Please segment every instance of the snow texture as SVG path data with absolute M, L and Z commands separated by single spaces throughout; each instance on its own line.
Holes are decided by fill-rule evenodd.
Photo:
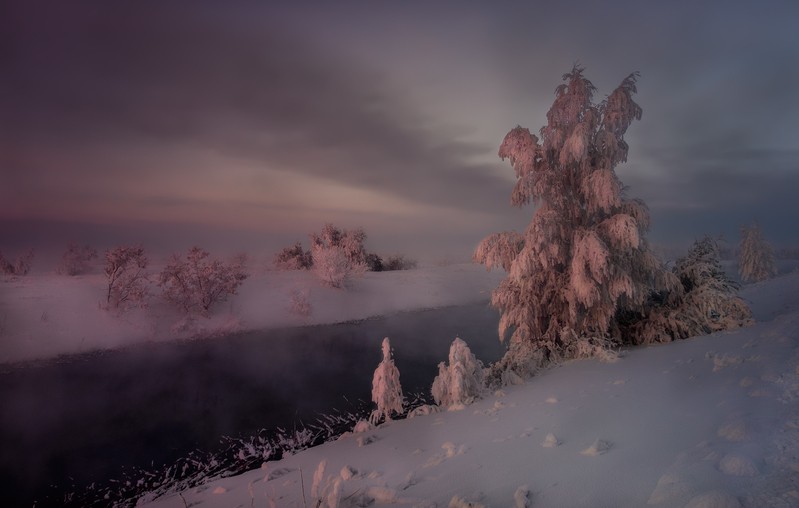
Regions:
M 313 471 L 323 459 L 329 471 L 341 471 L 345 466 L 359 473 L 344 481 L 339 473 L 339 506 L 378 506 L 391 503 L 413 506 L 533 506 L 540 508 L 612 506 L 622 508 L 685 508 L 799 507 L 799 271 L 746 287 L 740 295 L 752 303 L 756 325 L 653 347 L 632 348 L 615 364 L 580 359 L 549 369 L 522 385 L 508 387 L 473 403 L 469 411 L 431 413 L 370 430 L 371 445 L 358 447 L 358 435 L 351 435 L 271 463 L 269 469 L 291 471 L 268 480 L 260 469 L 235 477 L 210 479 L 205 485 L 141 504 L 156 508 L 251 506 L 250 483 L 256 506 L 265 506 L 270 498 L 277 507 L 302 507 L 303 501 L 298 470 Z M 714 372 L 715 357 L 738 357 L 745 360 Z M 587 448 L 603 449 L 602 441 L 614 442 L 608 453 L 587 457 L 579 453 Z M 560 446 L 546 449 L 540 445 L 550 432 L 564 440 Z M 220 486 L 222 494 L 210 494 Z

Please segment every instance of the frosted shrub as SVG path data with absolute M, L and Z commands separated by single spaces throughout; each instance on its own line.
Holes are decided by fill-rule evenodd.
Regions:
M 310 236 L 312 252 L 314 247 L 340 247 L 347 259 L 354 265 L 361 264 L 365 264 L 367 254 L 364 245 L 366 239 L 366 235 L 363 229 L 359 228 L 352 230 L 345 230 L 337 228 L 333 224 L 327 223 L 319 234 L 313 232 Z
M 70 243 L 64 253 L 60 264 L 57 269 L 57 273 L 73 276 L 85 273 L 89 271 L 91 265 L 91 261 L 98 257 L 97 250 L 89 246 L 80 246 L 75 243 Z
M 0 253 L 0 270 L 7 276 L 23 276 L 29 273 L 34 255 L 34 249 L 30 249 L 18 256 L 13 263 L 3 257 L 2 253 Z
M 284 270 L 291 270 L 310 269 L 313 263 L 311 253 L 312 252 L 304 250 L 301 243 L 297 242 L 291 247 L 286 247 L 276 254 L 274 260 L 274 265 L 277 269 Z
M 336 288 L 343 288 L 352 271 L 352 266 L 342 248 L 337 246 L 328 247 L 320 246 L 312 246 L 313 266 L 313 272 L 324 285 Z
M 350 231 L 338 229 L 331 224 L 326 224 L 319 234 L 314 233 L 310 234 L 311 242 L 311 254 L 313 262 L 313 271 L 323 284 L 336 288 L 343 288 L 350 277 L 364 272 L 367 268 L 367 254 L 363 245 L 366 235 L 361 228 Z
M 226 300 L 228 296 L 236 294 L 238 288 L 247 277 L 243 266 L 234 262 L 226 263 L 217 259 L 211 259 L 208 252 L 198 247 L 192 247 L 184 260 L 180 255 L 174 254 L 159 276 L 159 284 L 162 288 L 164 297 L 187 314 L 197 313 L 204 316 L 209 316 L 212 306 Z
M 774 254 L 771 245 L 764 239 L 758 224 L 753 224 L 750 226 L 741 226 L 741 239 L 738 268 L 741 280 L 745 282 L 756 282 L 764 280 L 774 276 L 777 272 L 775 264 Z
M 696 241 L 686 256 L 676 262 L 673 273 L 681 285 L 671 291 L 656 294 L 646 312 L 646 317 L 634 323 L 629 329 L 630 341 L 637 344 L 659 342 L 666 342 L 748 325 L 752 322 L 751 312 L 745 302 L 735 295 L 739 286 L 727 277 L 720 263 L 717 242 L 709 237 Z
M 389 339 L 385 337 L 382 343 L 382 361 L 375 370 L 372 383 L 372 400 L 377 406 L 370 416 L 370 422 L 375 425 L 383 418 L 390 421 L 392 413 L 402 413 L 403 407 L 403 395 L 400 383 L 400 375 L 392 357 L 392 353 Z
M 436 404 L 443 407 L 450 407 L 470 404 L 481 396 L 484 389 L 484 373 L 482 363 L 471 352 L 467 344 L 459 338 L 456 338 L 451 345 L 449 352 L 448 365 L 442 362 L 438 365 L 439 373 L 434 380 L 431 391 Z
M 383 271 L 393 271 L 408 270 L 413 269 L 417 267 L 417 262 L 402 255 L 392 255 L 394 256 L 389 256 L 383 264 Z
M 106 303 L 109 308 L 120 309 L 137 306 L 144 307 L 147 299 L 149 279 L 145 271 L 148 264 L 148 260 L 142 247 L 120 246 L 105 252 L 105 273 L 107 280 Z
M 649 211 L 642 201 L 628 198 L 613 168 L 626 161 L 629 147 L 623 137 L 632 121 L 641 118 L 642 108 L 631 99 L 636 90 L 637 74 L 631 74 L 600 104 L 593 103 L 594 85 L 583 76 L 583 69 L 575 66 L 556 90 L 556 99 L 547 114 L 547 124 L 540 131 L 541 138 L 519 126 L 508 132 L 499 149 L 500 158 L 509 160 L 518 180 L 511 194 L 511 204 L 521 207 L 533 202 L 536 206 L 531 222 L 523 234 L 507 232 L 490 235 L 478 245 L 473 258 L 488 268 L 501 267 L 508 275 L 492 293 L 491 304 L 501 312 L 499 334 L 501 341 L 510 336 L 508 351 L 497 367 L 500 371 L 509 369 L 526 376 L 542 364 L 583 355 L 587 352 L 605 352 L 615 345 L 620 335 L 617 315 L 643 312 L 653 291 L 667 290 L 677 284 L 672 275 L 665 271 L 645 239 L 649 224 Z

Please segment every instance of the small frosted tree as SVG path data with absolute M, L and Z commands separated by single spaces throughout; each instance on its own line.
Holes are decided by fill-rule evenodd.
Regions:
M 757 282 L 773 277 L 777 273 L 773 251 L 771 245 L 767 242 L 763 236 L 759 226 L 756 223 L 751 225 L 745 225 L 741 227 L 741 238 L 738 267 L 741 280 L 745 282 Z
M 484 372 L 482 363 L 477 359 L 468 346 L 462 339 L 456 338 L 452 343 L 449 351 L 448 364 L 442 362 L 438 364 L 439 372 L 432 385 L 431 393 L 437 405 L 444 407 L 457 407 L 469 404 L 480 397 L 484 389 Z
M 502 340 L 510 334 L 509 349 L 502 362 L 504 368 L 511 368 L 524 375 L 545 363 L 603 350 L 613 345 L 619 334 L 618 313 L 643 310 L 653 290 L 671 290 L 679 285 L 674 276 L 664 270 L 644 238 L 649 226 L 649 211 L 642 201 L 628 198 L 613 168 L 627 159 L 628 146 L 623 137 L 633 120 L 641 118 L 641 108 L 631 99 L 636 90 L 636 74 L 631 74 L 600 104 L 593 103 L 594 85 L 582 75 L 584 69 L 575 66 L 555 92 L 555 100 L 547 115 L 547 124 L 540 131 L 541 139 L 525 128 L 516 127 L 507 134 L 498 150 L 500 158 L 509 160 L 518 180 L 511 194 L 511 204 L 521 207 L 533 201 L 537 205 L 530 224 L 524 233 L 506 232 L 489 236 L 478 245 L 474 259 L 490 268 L 502 267 L 509 274 L 492 293 L 491 304 L 501 311 L 499 334 Z
M 173 255 L 159 276 L 159 284 L 162 288 L 164 297 L 187 314 L 199 314 L 208 317 L 213 306 L 226 300 L 228 296 L 236 294 L 238 288 L 248 276 L 241 264 L 234 262 L 227 263 L 217 259 L 212 259 L 207 251 L 195 246 L 191 248 L 184 259 L 178 254 Z
M 394 362 L 389 339 L 385 337 L 382 343 L 382 360 L 374 372 L 372 384 L 372 400 L 378 407 L 370 414 L 370 422 L 375 425 L 383 418 L 390 421 L 392 413 L 402 413 L 403 407 L 403 395 L 400 383 L 400 374 Z
M 106 302 L 107 308 L 120 309 L 137 306 L 142 307 L 146 306 L 149 281 L 145 270 L 149 261 L 142 247 L 138 246 L 120 246 L 105 252 L 105 274 L 107 279 Z
M 82 246 L 75 243 L 70 243 L 62 256 L 61 262 L 57 269 L 57 273 L 73 276 L 83 274 L 89 271 L 92 261 L 98 257 L 97 250 L 88 245 Z

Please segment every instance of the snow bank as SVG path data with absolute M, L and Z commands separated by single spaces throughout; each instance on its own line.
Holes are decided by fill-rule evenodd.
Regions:
M 799 299 L 799 272 L 746 288 L 743 295 L 753 301 L 758 316 L 773 316 L 753 326 L 669 344 L 633 349 L 613 364 L 589 360 L 573 361 L 545 372 L 523 385 L 507 387 L 474 403 L 467 411 L 423 414 L 344 437 L 236 477 L 216 479 L 207 484 L 148 504 L 154 507 L 303 506 L 303 484 L 307 490 L 317 464 L 326 461 L 328 471 L 355 471 L 339 476 L 339 506 L 363 506 L 390 503 L 417 506 L 643 507 L 726 507 L 799 506 Z M 715 358 L 740 358 L 718 368 Z M 279 477 L 269 471 L 284 471 Z

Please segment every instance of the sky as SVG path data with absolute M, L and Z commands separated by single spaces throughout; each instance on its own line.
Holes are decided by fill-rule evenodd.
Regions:
M 757 220 L 769 240 L 778 245 L 799 245 L 799 201 L 793 196 L 799 187 L 799 65 L 799 3 L 792 1 L 515 1 L 307 1 L 285 2 L 73 1 L 1 0 L 0 11 L 0 250 L 50 242 L 139 243 L 167 250 L 200 243 L 211 249 L 267 251 L 303 239 L 329 221 L 345 228 L 364 227 L 369 249 L 385 254 L 404 253 L 425 259 L 468 258 L 479 239 L 495 231 L 524 228 L 534 209 L 510 207 L 513 170 L 496 155 L 503 136 L 517 124 L 538 131 L 564 74 L 578 62 L 604 98 L 631 72 L 640 72 L 637 98 L 644 116 L 628 130 L 629 160 L 615 169 L 631 196 L 644 199 L 652 211 L 651 241 L 662 245 L 687 244 L 705 234 L 720 235 L 735 245 L 740 224 Z

